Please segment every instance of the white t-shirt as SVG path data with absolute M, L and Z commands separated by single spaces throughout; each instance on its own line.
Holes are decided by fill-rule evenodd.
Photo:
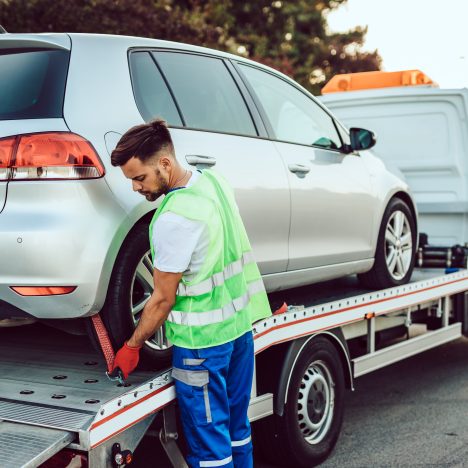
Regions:
M 207 230 L 207 226 L 203 223 L 186 218 L 172 212 L 165 212 L 158 218 L 153 226 L 153 236 L 152 240 L 154 248 L 155 256 L 153 266 L 159 270 L 164 272 L 181 273 L 189 280 L 193 278 L 199 271 L 203 263 L 208 248 L 209 240 L 209 236 Z M 193 185 L 200 176 L 201 172 L 193 171 L 186 187 Z

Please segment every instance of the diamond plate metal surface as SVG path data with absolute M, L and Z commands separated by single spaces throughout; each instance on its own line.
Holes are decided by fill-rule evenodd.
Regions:
M 74 435 L 69 432 L 51 429 L 28 426 L 12 423 L 0 422 L 0 466 L 11 468 L 34 468 L 68 445 L 73 440 Z
M 52 428 L 63 429 L 73 431 L 77 431 L 85 427 L 95 415 L 92 414 L 45 406 L 19 403 L 0 399 L 0 418 L 6 421 L 21 422 L 28 424 L 44 426 Z

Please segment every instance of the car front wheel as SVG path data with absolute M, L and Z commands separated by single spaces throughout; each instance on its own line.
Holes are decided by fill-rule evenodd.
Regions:
M 373 268 L 368 272 L 358 276 L 364 286 L 373 289 L 381 289 L 396 286 L 407 283 L 410 279 L 414 267 L 416 246 L 416 225 L 413 214 L 407 204 L 402 200 L 398 198 L 394 198 L 390 202 L 385 211 L 379 233 Z

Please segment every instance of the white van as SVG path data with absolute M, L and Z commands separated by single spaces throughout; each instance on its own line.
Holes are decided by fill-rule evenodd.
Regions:
M 419 213 L 420 232 L 428 233 L 430 243 L 434 245 L 451 246 L 455 244 L 468 245 L 468 89 L 441 89 L 431 84 L 413 86 L 402 86 L 334 92 L 320 96 L 322 101 L 346 126 L 368 128 L 377 134 L 377 142 L 374 152 L 384 160 L 387 167 L 401 173 L 412 189 Z

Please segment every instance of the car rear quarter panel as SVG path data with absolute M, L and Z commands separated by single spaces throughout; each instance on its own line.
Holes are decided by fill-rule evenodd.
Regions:
M 118 238 L 124 235 L 114 227 L 125 222 L 126 215 L 111 195 L 108 187 L 102 179 L 82 181 L 31 181 L 10 183 L 9 198 L 1 218 L 0 243 L 3 247 L 0 274 L 0 297 L 35 317 L 46 318 L 69 318 L 82 316 L 99 310 L 104 302 L 111 269 L 102 267 L 117 254 L 112 246 L 122 241 Z M 79 286 L 72 294 L 60 296 L 31 297 L 19 296 L 11 290 L 9 286 Z

